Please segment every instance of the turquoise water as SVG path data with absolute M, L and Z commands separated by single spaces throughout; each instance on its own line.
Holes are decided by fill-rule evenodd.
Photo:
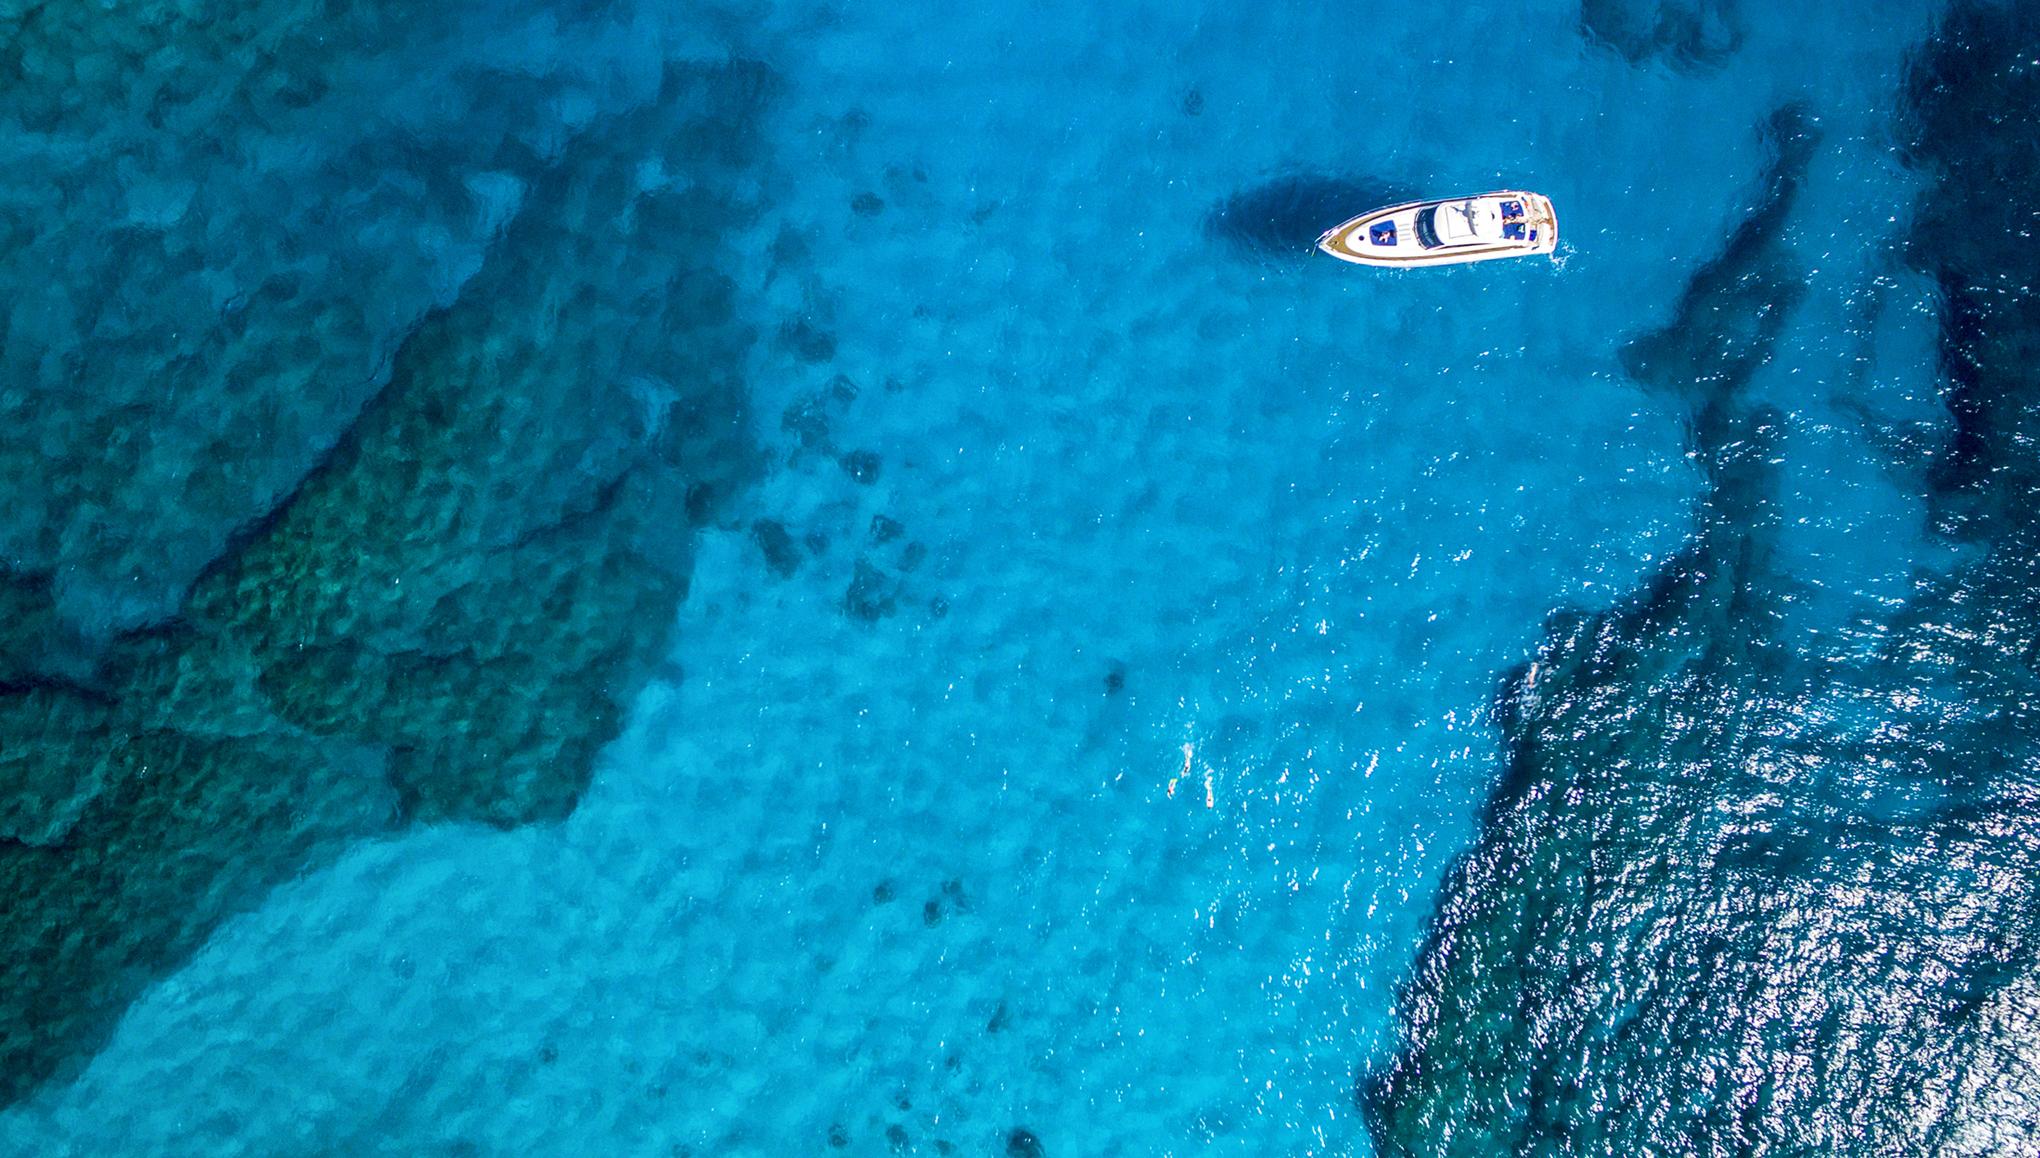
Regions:
M 422 555 L 350 578 L 308 564 L 309 585 L 373 582 L 434 662 L 509 632 L 495 614 L 540 567 L 512 550 L 626 508 L 623 553 L 665 579 L 561 586 L 534 619 L 592 623 L 574 660 L 486 670 L 550 709 L 506 726 L 483 675 L 448 676 L 427 724 L 339 726 L 276 691 L 283 660 L 214 697 L 180 651 L 182 734 L 344 736 L 362 815 L 234 887 L 191 886 L 201 918 L 120 965 L 85 1027 L 41 1045 L 0 1137 L 16 1153 L 1349 1154 L 1451 1148 L 1456 1110 L 1391 1128 L 1399 1057 L 1474 1050 L 1397 1011 L 1435 916 L 1505 895 L 1507 872 L 1439 894 L 1522 759 L 1496 708 L 1503 680 L 1573 679 L 1553 614 L 1622 608 L 1738 511 L 1690 384 L 1732 373 L 1738 406 L 1766 409 L 1765 599 L 1766 644 L 1820 662 L 1881 656 L 1880 627 L 1980 550 L 1938 530 L 1925 465 L 1892 450 L 1944 443 L 1941 288 L 1903 248 L 1931 175 L 1902 157 L 1905 62 L 1934 31 L 1938 5 L 1879 1 L 1838 22 L 1746 4 L 1409 6 L 1364 14 L 1312 4 L 819 5 L 473 5 L 430 20 L 368 19 L 268 3 L 252 47 L 163 54 L 230 79 L 280 67 L 274 106 L 222 97 L 198 139 L 152 124 L 151 40 L 227 35 L 130 11 L 77 18 L 69 48 L 114 60 L 109 110 L 16 108 L 1 143 L 31 162 L 141 144 L 153 175 L 68 200 L 18 176 L 16 287 L 105 238 L 114 197 L 130 232 L 248 237 L 222 259 L 148 266 L 120 241 L 99 264 L 135 279 L 122 311 L 14 307 L 8 399 L 38 433 L 9 436 L 11 570 L 47 613 L 0 692 L 75 683 L 130 704 L 123 647 L 234 619 L 264 571 L 220 597 L 208 586 L 314 478 L 349 476 L 386 443 L 402 486 L 488 495 L 438 524 L 343 487 L 333 517 L 286 533 L 343 555 L 370 529 Z M 1383 276 L 1308 255 L 1317 231 L 1398 191 L 1503 187 L 1550 194 L 1564 226 L 1558 259 Z M 1680 306 L 1782 170 L 1792 185 L 1763 241 L 1770 303 Z M 73 857 L 122 773 L 35 797 L 10 838 Z M 569 786 L 479 807 L 431 777 L 518 753 Z M 483 451 L 416 449 L 476 397 L 490 383 Z M 1668 387 L 1632 346 L 1657 331 L 1702 335 Z M 1758 358 L 1719 369 L 1715 318 L 1768 331 Z M 1874 698 L 1809 757 L 1837 761 L 1887 714 Z M 1620 689 L 1601 726 L 1647 734 L 1651 688 Z M 221 454 L 246 464 L 200 496 L 163 489 Z M 571 538 L 543 574 L 629 568 Z M 134 425 L 149 449 L 111 468 L 83 449 Z M 27 403 L 82 379 L 126 393 Z M 8 61 L 25 76 L 59 69 L 41 48 Z M 484 587 L 491 601 L 447 624 L 445 605 Z M 382 417 L 438 390 L 417 427 Z M 335 649 L 371 629 L 334 612 Z M 397 764 L 432 734 L 432 772 Z M 184 297 L 219 266 L 218 303 Z

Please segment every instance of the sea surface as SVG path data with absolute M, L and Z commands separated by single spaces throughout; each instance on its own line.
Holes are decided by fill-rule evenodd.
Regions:
M 2040 1143 L 2040 634 L 2034 201 L 2040 17 L 2029 4 L 1865 0 L 1814 10 L 1742 0 L 1589 0 L 1384 6 L 1141 0 L 960 5 L 629 0 L 0 4 L 0 888 L 0 1152 L 27 1154 L 773 1155 L 2030 1154 Z M 1547 193 L 1562 223 L 1556 259 L 1382 273 L 1312 255 L 1317 232 L 1378 203 L 1494 188 Z

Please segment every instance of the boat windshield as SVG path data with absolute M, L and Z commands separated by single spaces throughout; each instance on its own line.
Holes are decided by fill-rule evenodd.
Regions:
M 1414 222 L 1415 232 L 1420 245 L 1425 248 L 1435 248 L 1441 245 L 1441 240 L 1437 232 L 1435 218 L 1438 207 L 1432 206 L 1419 211 L 1415 216 Z

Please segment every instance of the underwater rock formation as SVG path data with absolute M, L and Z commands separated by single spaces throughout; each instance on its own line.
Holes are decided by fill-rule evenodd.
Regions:
M 1589 41 L 1611 47 L 1633 65 L 1644 66 L 1662 57 L 1679 68 L 1711 67 L 1722 63 L 1740 47 L 1744 35 L 1737 0 L 1581 0 L 1579 27 Z
M 173 622 L 117 636 L 50 669 L 38 654 L 67 655 L 62 593 L 33 578 L 0 581 L 0 604 L 22 612 L 0 628 L 0 891 L 0 1102 L 73 1070 L 145 984 L 186 957 L 220 920 L 361 837 L 442 819 L 510 825 L 565 816 L 589 780 L 595 751 L 621 728 L 624 708 L 663 659 L 674 609 L 688 582 L 694 530 L 757 471 L 741 367 L 755 336 L 739 312 L 724 238 L 753 214 L 755 123 L 776 83 L 763 65 L 667 66 L 644 106 L 571 143 L 530 185 L 487 260 L 394 350 L 388 383 L 274 513 L 239 532 L 196 581 Z M 296 353 L 249 375 L 247 389 L 189 402 L 233 423 L 245 408 L 260 422 L 270 391 L 298 389 L 304 364 Z M 147 409 L 127 416 L 143 439 L 163 417 Z
M 532 184 L 589 123 L 648 102 L 658 92 L 662 31 L 646 17 L 559 19 L 540 0 L 408 10 L 291 0 L 82 6 L 9 2 L 0 6 L 0 342 L 0 568 L 48 583 L 58 617 L 94 638 L 166 619 L 234 533 L 272 510 L 328 451 L 387 380 L 397 346 L 430 311 L 451 305 L 527 198 Z
M 1705 264 L 1688 283 L 1669 325 L 1630 342 L 1621 351 L 1624 368 L 1640 384 L 1681 396 L 1695 416 L 1721 416 L 1740 388 L 1768 361 L 1789 315 L 1804 291 L 1799 272 L 1776 258 L 1779 239 L 1819 137 L 1802 107 L 1790 104 L 1774 112 L 1764 127 L 1765 141 L 1774 154 L 1756 198 L 1719 255 Z M 1703 448 L 1720 444 L 1721 438 L 1699 430 L 1694 439 Z
M 1382 1154 L 2027 1154 L 2040 1147 L 2040 1064 L 2030 1048 L 2040 994 L 2040 521 L 2029 499 L 2040 478 L 2029 448 L 2040 429 L 2040 306 L 2022 199 L 2001 194 L 2040 175 L 2040 79 L 2022 64 L 2040 50 L 2040 24 L 2031 9 L 1961 5 L 1915 61 L 1909 84 L 1913 162 L 1938 176 L 1920 220 L 1965 225 L 1913 259 L 1942 280 L 1954 464 L 1920 480 L 1939 512 L 1936 524 L 1974 551 L 1950 575 L 1921 574 L 1908 605 L 1839 639 L 1781 638 L 1775 611 L 1793 583 L 1772 561 L 1775 477 L 1766 450 L 1776 418 L 1740 399 L 1739 386 L 1770 333 L 1749 279 L 1780 287 L 1791 277 L 1758 225 L 1701 275 L 1673 327 L 1640 343 L 1630 365 L 1649 381 L 1688 389 L 1708 490 L 1695 540 L 1627 607 L 1557 623 L 1537 663 L 1509 678 L 1499 700 L 1509 765 L 1477 844 L 1452 873 L 1404 1007 L 1408 1035 L 1401 1057 L 1363 1090 Z M 1790 149 L 1770 184 L 1790 199 Z

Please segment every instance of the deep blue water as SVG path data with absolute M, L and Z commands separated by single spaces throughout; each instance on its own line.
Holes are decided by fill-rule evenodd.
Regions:
M 1905 862 L 1909 817 L 2023 797 L 1999 780 L 1963 796 L 1975 751 L 2027 768 L 2025 684 L 1950 674 L 2031 664 L 1976 566 L 2019 549 L 1948 512 L 1947 446 L 2025 444 L 1948 387 L 1949 300 L 1970 282 L 2024 300 L 2019 273 L 1939 266 L 1909 246 L 1983 113 L 1946 113 L 1924 154 L 1914 127 L 1940 4 L 1877 0 L 1835 20 L 1734 1 L 1387 7 L 1121 2 L 979 6 L 464 2 L 430 16 L 291 1 L 62 11 L 0 0 L 0 284 L 0 547 L 12 627 L 0 656 L 16 910 L 1 1146 L 25 1153 L 1155 1154 L 2021 1152 L 2011 1129 L 2036 1085 L 2017 1049 L 1924 1060 L 1882 1110 L 1880 1058 L 1913 1040 L 1902 993 L 1838 1013 L 1806 959 L 1935 957 L 1934 934 L 1821 928 L 1858 863 Z M 1382 199 L 1501 186 L 1550 194 L 1563 224 L 1558 259 L 1384 275 L 1309 255 L 1317 231 Z M 1980 822 L 1970 875 L 1861 877 L 1885 918 L 1982 902 L 2030 832 Z M 1958 1031 L 2014 1039 L 2035 1011 L 2026 917 L 2007 915 Z M 2007 731 L 1888 756 L 1882 739 L 1969 712 Z M 1741 856 L 1798 915 L 1708 905 Z M 1863 1089 L 1831 1118 L 1794 1118 L 1821 1090 L 1831 1068 Z M 2004 627 L 1996 650 L 1929 655 L 1943 636 L 1993 637 L 1953 605 Z M 1576 893 L 1587 900 L 1542 923 L 1507 916 Z M 1985 41 L 2033 44 L 2020 11 Z M 1880 759 L 1911 778 L 1851 779 Z M 1510 828 L 1531 797 L 1553 818 Z

